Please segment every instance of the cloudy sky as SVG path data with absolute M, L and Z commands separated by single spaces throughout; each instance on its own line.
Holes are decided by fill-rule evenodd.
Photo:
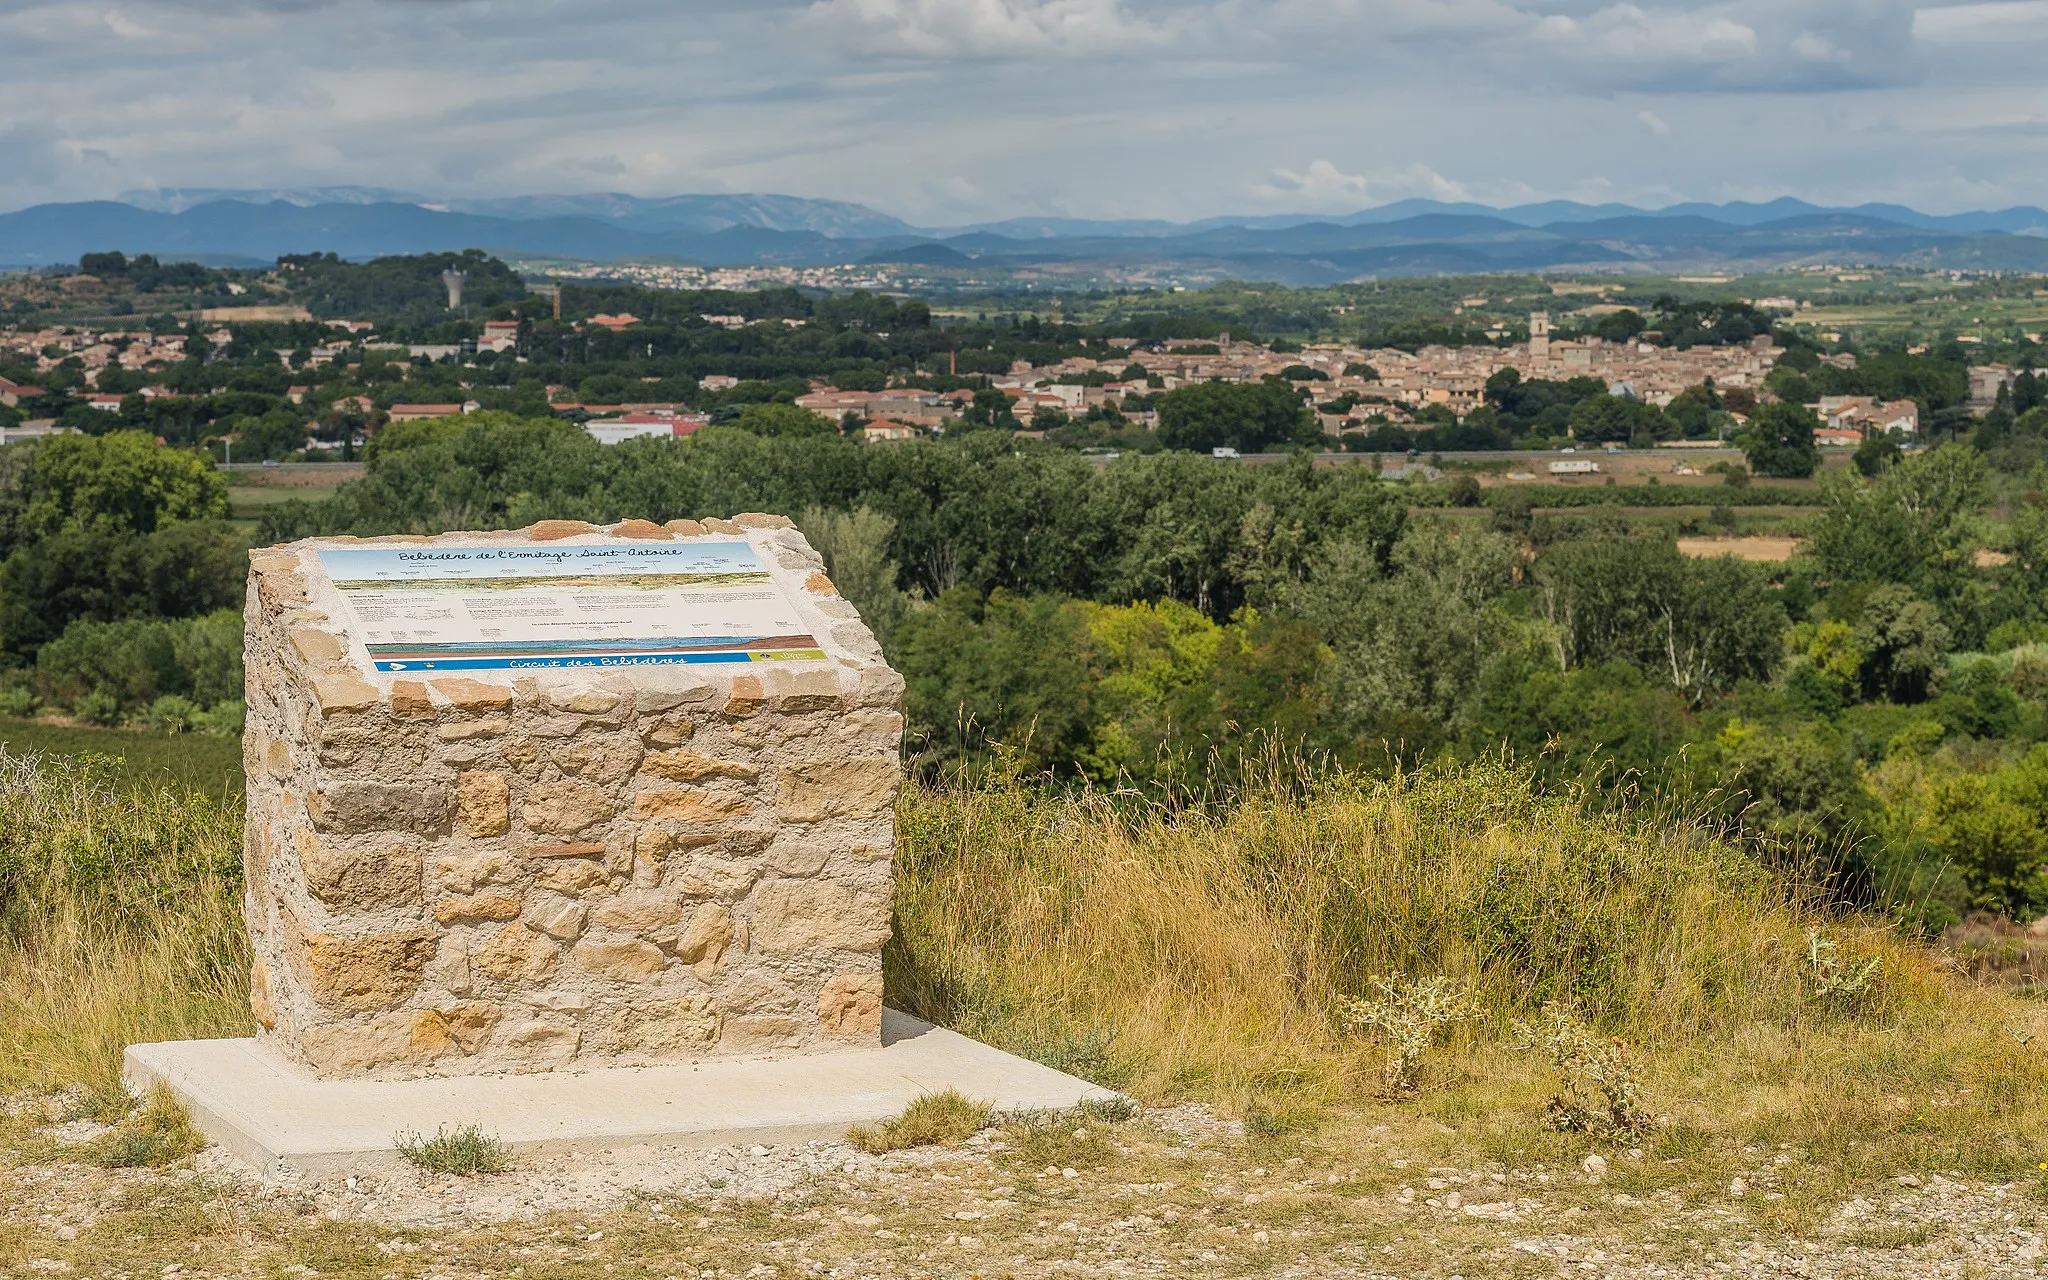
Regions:
M 1902 0 L 778 0 L 0 0 L 0 209 L 156 187 L 364 184 L 441 194 L 764 191 L 855 200 L 928 225 L 1026 214 L 1174 218 L 1281 211 L 1338 212 L 1416 195 L 1502 204 L 1554 197 L 1646 203 L 1797 196 L 1832 204 L 1890 199 L 1937 213 L 2048 200 L 2048 0 L 1916 5 Z

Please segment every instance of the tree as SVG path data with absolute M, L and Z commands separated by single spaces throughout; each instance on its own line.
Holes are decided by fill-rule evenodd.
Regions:
M 245 538 L 226 525 L 207 521 L 172 524 L 146 535 L 115 528 L 62 528 L 47 538 L 19 547 L 0 564 L 0 653 L 32 661 L 38 650 L 77 620 L 108 622 L 131 618 L 178 618 L 236 605 L 242 600 L 247 573 Z
M 1402 737 L 1414 749 L 1442 740 L 1477 688 L 1480 673 L 1504 640 L 1510 623 L 1495 605 L 1513 586 L 1517 550 L 1510 540 L 1488 530 L 1423 526 L 1410 529 L 1396 544 L 1386 567 L 1368 545 L 1340 541 L 1322 550 L 1311 578 L 1293 593 L 1293 610 L 1316 627 L 1333 651 L 1328 671 L 1330 705 L 1358 734 Z
M 1093 732 L 1093 682 L 1089 676 L 1091 645 L 1085 613 L 1072 602 L 1052 596 L 1021 597 L 999 590 L 983 601 L 967 588 L 956 588 L 906 618 L 899 635 L 896 660 L 906 679 L 905 706 L 911 722 L 922 730 L 909 745 L 928 759 L 974 760 L 999 743 L 1012 769 L 1024 777 L 1055 773 L 1072 776 Z
M 1845 475 L 1829 478 L 1822 486 L 1823 511 L 1811 524 L 1808 547 L 1826 578 L 1838 585 L 1853 583 L 1890 583 L 1902 585 L 1941 607 L 1943 619 L 1953 628 L 1969 621 L 1968 597 L 1976 575 L 1974 556 L 1981 543 L 1978 516 L 1985 502 L 1989 473 L 1984 459 L 1966 446 L 1947 445 L 1909 457 L 1871 481 Z
M 777 403 L 758 403 L 745 405 L 733 425 L 757 435 L 778 436 L 834 435 L 838 433 L 834 424 L 818 415 L 794 405 Z
M 1699 385 L 1685 389 L 1666 406 L 1667 413 L 1685 437 L 1691 439 L 1702 438 L 1712 434 L 1724 404 L 1709 379 Z
M 1627 535 L 1576 539 L 1554 545 L 1536 565 L 1537 605 L 1553 629 L 1553 647 L 1561 670 L 1624 659 L 1697 701 L 1746 679 L 1767 678 L 1775 668 L 1787 619 L 1755 568 L 1728 556 L 1697 560 L 1681 556 L 1672 538 Z
M 1814 433 L 1821 424 L 1815 414 L 1801 405 L 1780 403 L 1764 406 L 1752 417 L 1739 439 L 1752 469 L 1760 475 L 1783 478 L 1804 478 L 1813 475 L 1819 466 L 1819 455 Z
M 976 392 L 972 403 L 955 423 L 955 431 L 989 429 L 1014 432 L 1022 425 L 1016 417 L 1010 397 L 1001 390 L 984 387 Z
M 1569 421 L 1574 439 L 1591 443 L 1628 442 L 1641 437 L 1647 439 L 1667 438 L 1676 433 L 1675 425 L 1664 411 L 1655 406 L 1602 392 L 1579 401 L 1571 411 Z
M 2048 905 L 2048 803 L 2048 748 L 2036 747 L 2023 764 L 1989 779 L 1964 773 L 1934 783 L 1927 812 L 1931 843 L 1944 860 L 1960 869 L 1970 893 L 1970 905 L 2020 920 L 2031 920 Z
M 1897 442 L 1887 433 L 1880 432 L 1871 435 L 1862 442 L 1855 451 L 1853 461 L 1858 472 L 1866 477 L 1874 477 L 1882 474 L 1900 461 L 1904 454 Z
M 12 502 L 0 492 L 0 516 L 13 507 L 11 527 L 0 529 L 0 550 L 66 529 L 147 533 L 175 521 L 225 518 L 228 513 L 226 481 L 201 456 L 164 447 L 142 432 L 118 431 L 100 437 L 65 435 L 7 449 L 21 449 L 30 462 L 24 471 L 0 468 L 0 485 L 19 485 Z
M 1221 446 L 1249 453 L 1286 445 L 1313 445 L 1321 439 L 1321 429 L 1315 417 L 1291 386 L 1278 380 L 1243 384 L 1209 383 L 1175 389 L 1162 396 L 1158 403 L 1160 442 L 1169 449 L 1205 452 Z
M 1861 673 L 1867 693 L 1901 703 L 1921 702 L 1931 695 L 1938 683 L 1942 660 L 1950 645 L 1950 633 L 1933 605 L 1917 598 L 1909 588 L 1890 584 L 1876 587 L 1865 597 L 1862 615 L 1855 628 L 1854 642 L 1865 656 Z
M 1628 342 L 1644 331 L 1648 326 L 1643 317 L 1633 309 L 1624 308 L 1599 318 L 1591 329 L 1592 334 L 1610 342 Z
M 798 523 L 812 545 L 825 560 L 828 575 L 840 593 L 860 610 L 861 617 L 886 650 L 891 645 L 896 629 L 910 610 L 914 598 L 899 588 L 899 568 L 889 555 L 896 522 L 866 506 L 847 513 L 813 506 L 804 511 Z
M 1850 754 L 1821 726 L 1808 723 L 1784 732 L 1737 720 L 1727 725 L 1714 743 L 1722 758 L 1719 781 L 1740 807 L 1740 825 L 1749 833 L 1797 843 L 1842 837 L 1872 807 L 1867 791 L 1860 785 Z

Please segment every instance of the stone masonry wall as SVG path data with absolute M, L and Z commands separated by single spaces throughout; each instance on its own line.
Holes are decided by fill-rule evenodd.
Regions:
M 466 1074 L 872 1046 L 879 1043 L 882 944 L 889 935 L 903 684 L 800 534 L 782 517 L 741 516 L 732 521 L 629 522 L 607 529 L 554 520 L 511 534 L 303 542 L 254 552 L 247 602 L 247 918 L 255 946 L 252 1004 L 268 1041 L 321 1076 Z M 696 538 L 750 541 L 826 650 L 828 660 L 413 679 L 374 673 L 314 555 L 321 547 Z

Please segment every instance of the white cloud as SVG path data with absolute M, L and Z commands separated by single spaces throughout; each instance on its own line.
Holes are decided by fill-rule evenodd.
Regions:
M 1793 52 L 1803 59 L 1817 63 L 1838 63 L 1850 61 L 1851 54 L 1838 47 L 1826 37 L 1815 32 L 1802 32 L 1793 39 L 1790 46 Z
M 1317 212 L 1348 211 L 1410 197 L 1423 197 L 1450 202 L 1471 200 L 1469 188 L 1420 163 L 1366 174 L 1348 174 L 1328 159 L 1315 159 L 1302 172 L 1279 167 L 1250 189 L 1254 197 L 1300 211 Z
M 2048 38 L 2048 0 L 2008 0 L 1998 3 L 1978 3 L 1914 10 L 1911 32 L 1917 40 L 1938 44 L 2006 43 L 2014 40 L 2036 42 Z
M 1292 201 L 1304 208 L 1327 208 L 1333 204 L 1356 205 L 1366 202 L 1368 183 L 1363 175 L 1346 174 L 1327 159 L 1315 159 L 1303 173 L 1280 167 L 1274 170 L 1268 180 L 1253 186 L 1254 194 L 1267 199 Z
M 1759 44 L 1755 30 L 1744 23 L 1725 16 L 1684 12 L 1652 12 L 1632 3 L 1615 4 L 1580 20 L 1562 14 L 1546 16 L 1535 27 L 1536 38 L 1547 45 L 1600 60 L 1639 65 L 1647 63 L 1716 63 L 1755 56 Z
M 1121 0 L 816 0 L 803 15 L 804 23 L 846 47 L 871 55 L 932 59 L 1064 55 L 1091 57 L 1116 56 L 1165 41 L 1166 26 L 1136 18 Z
M 138 40 L 156 38 L 156 32 L 137 23 L 119 11 L 113 10 L 104 14 L 104 21 L 107 28 L 122 38 Z
M 1243 27 L 1277 27 L 1291 31 L 1305 29 L 1357 39 L 1406 41 L 1442 37 L 1511 37 L 1528 31 L 1533 15 L 1503 0 L 1257 0 L 1235 3 L 1225 0 L 1217 9 Z
M 1187 218 L 1260 211 L 1334 212 L 1412 195 L 1502 203 L 1567 197 L 1647 202 L 1798 195 L 1831 203 L 1894 198 L 1938 208 L 2048 202 L 2048 151 L 2039 74 L 2048 0 L 1952 5 L 1910 0 L 675 0 L 0 0 L 0 209 L 152 186 L 269 187 L 362 184 L 444 197 L 613 188 L 653 195 L 689 191 L 774 191 L 860 200 L 923 223 L 968 223 L 1023 214 Z

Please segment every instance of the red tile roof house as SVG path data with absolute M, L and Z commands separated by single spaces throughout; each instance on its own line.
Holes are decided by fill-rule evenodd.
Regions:
M 0 404 L 11 408 L 18 407 L 21 401 L 40 397 L 45 394 L 44 390 L 37 387 L 14 383 L 0 377 Z

